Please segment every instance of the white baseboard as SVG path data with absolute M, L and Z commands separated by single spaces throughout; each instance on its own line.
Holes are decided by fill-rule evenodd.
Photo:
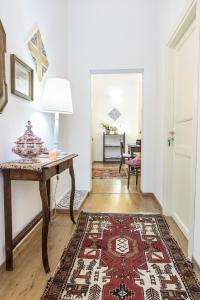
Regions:
M 189 241 L 190 234 L 189 233 L 189 229 L 187 227 L 182 221 L 179 216 L 175 213 L 173 213 L 172 216 L 174 220 L 185 236 Z

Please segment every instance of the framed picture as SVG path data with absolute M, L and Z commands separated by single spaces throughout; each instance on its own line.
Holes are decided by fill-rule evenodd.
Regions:
M 15 95 L 30 101 L 33 101 L 33 97 L 34 79 L 34 72 L 32 68 L 31 68 L 25 63 L 13 54 L 11 56 L 11 92 Z
M 5 61 L 6 43 L 6 34 L 5 32 L 2 24 L 0 20 L 0 113 L 2 113 L 8 101 L 8 97 L 6 80 Z
M 32 58 L 36 73 L 38 77 L 39 81 L 42 81 L 48 69 L 49 65 L 49 64 L 45 48 L 41 34 L 41 33 L 38 27 L 36 26 L 29 36 L 26 42 Z

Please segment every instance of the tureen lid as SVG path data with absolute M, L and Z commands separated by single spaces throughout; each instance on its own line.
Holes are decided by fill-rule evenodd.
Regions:
M 33 132 L 31 128 L 33 127 L 31 123 L 31 121 L 28 121 L 26 126 L 27 128 L 24 134 L 20 137 L 19 137 L 15 143 L 18 144 L 41 144 L 45 143 L 40 139 L 42 138 L 37 137 Z

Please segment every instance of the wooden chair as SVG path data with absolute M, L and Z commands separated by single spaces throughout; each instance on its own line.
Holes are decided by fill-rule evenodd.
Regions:
M 127 166 L 128 164 L 128 180 L 127 187 L 129 190 L 130 182 L 130 177 L 132 173 L 136 175 L 136 186 L 138 185 L 138 181 L 139 175 L 141 171 L 141 159 L 139 158 L 135 159 L 131 159 L 127 161 L 126 162 Z
M 124 144 L 121 140 L 120 145 L 120 159 L 119 174 L 121 171 L 122 164 L 124 164 L 126 160 L 131 158 L 131 154 L 128 154 L 124 152 Z

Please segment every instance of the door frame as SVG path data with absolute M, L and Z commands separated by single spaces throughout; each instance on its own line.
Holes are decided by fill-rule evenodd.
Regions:
M 197 32 L 196 36 L 197 42 L 197 59 L 198 65 L 197 72 L 196 76 L 197 84 L 196 96 L 194 102 L 195 111 L 194 115 L 195 121 L 195 127 L 196 145 L 194 146 L 192 166 L 194 171 L 192 181 L 194 183 L 192 187 L 193 201 L 194 205 L 189 212 L 190 228 L 192 229 L 188 234 L 188 230 L 185 227 L 179 220 L 174 218 L 177 224 L 184 234 L 188 240 L 188 257 L 191 259 L 193 255 L 194 241 L 194 226 L 195 212 L 196 190 L 196 166 L 197 158 L 196 160 L 197 152 L 198 117 L 199 83 L 199 56 L 200 47 L 199 43 L 200 31 L 199 10 L 200 6 L 199 4 L 199 0 L 193 0 L 185 11 L 182 17 L 175 28 L 166 46 L 166 70 L 165 83 L 166 81 L 165 90 L 165 116 L 164 149 L 164 162 L 163 175 L 164 179 L 163 184 L 163 214 L 174 217 L 173 215 L 172 190 L 172 179 L 173 155 L 173 147 L 169 148 L 167 144 L 167 140 L 169 133 L 169 131 L 173 131 L 173 89 L 174 91 L 173 82 L 173 78 L 174 70 L 173 66 L 174 50 L 177 44 L 178 43 L 194 21 L 196 22 Z
M 92 96 L 91 92 L 92 88 L 92 76 L 95 75 L 106 75 L 111 74 L 109 75 L 120 74 L 141 74 L 142 76 L 142 113 L 141 117 L 142 123 L 141 144 L 142 144 L 141 151 L 141 156 L 144 148 L 143 138 L 144 124 L 144 87 L 145 75 L 144 77 L 145 72 L 144 68 L 130 68 L 128 69 L 92 69 L 88 72 L 90 72 L 90 107 L 91 111 L 90 130 L 90 146 L 92 143 L 92 129 L 93 131 L 92 125 L 93 127 L 92 118 Z M 140 184 L 142 187 L 142 183 L 143 179 L 142 177 L 143 171 L 143 160 L 141 163 L 141 180 Z M 91 173 L 91 177 L 92 175 L 92 155 L 91 151 L 92 151 L 90 148 L 90 161 L 91 169 L 90 167 Z M 90 192 L 92 189 L 92 181 L 91 179 Z

